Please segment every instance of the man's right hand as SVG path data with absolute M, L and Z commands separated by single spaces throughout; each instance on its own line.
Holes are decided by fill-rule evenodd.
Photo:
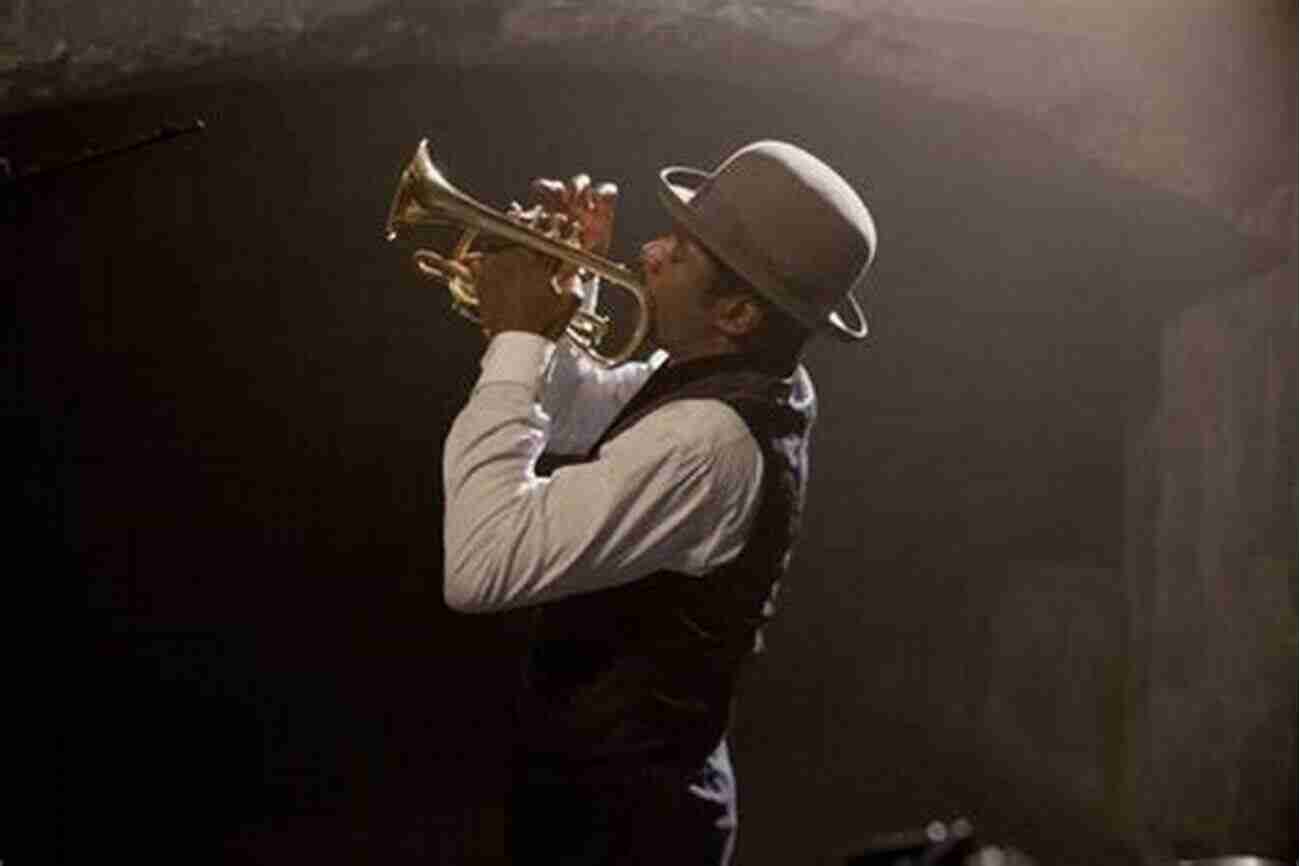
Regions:
M 581 298 L 581 288 L 573 278 L 576 267 L 522 248 L 513 248 L 477 258 L 472 265 L 478 285 L 479 312 L 484 332 L 488 337 L 506 330 L 521 330 L 557 339 L 563 332 Z M 617 185 L 607 182 L 593 188 L 589 175 L 577 174 L 567 183 L 551 179 L 540 178 L 533 181 L 532 190 L 545 215 L 519 209 L 516 218 L 540 230 L 553 229 L 565 235 L 575 231 L 583 249 L 601 255 L 606 254 L 611 244 L 618 193 Z M 561 294 L 556 293 L 556 285 L 566 290 Z M 585 299 L 594 305 L 594 297 Z
M 588 174 L 577 174 L 567 183 L 552 179 L 540 178 L 533 181 L 532 189 L 540 204 L 547 210 L 565 215 L 571 223 L 581 227 L 580 240 L 584 249 L 603 256 L 607 254 L 612 241 L 615 215 L 619 191 L 615 184 L 606 182 L 594 187 Z

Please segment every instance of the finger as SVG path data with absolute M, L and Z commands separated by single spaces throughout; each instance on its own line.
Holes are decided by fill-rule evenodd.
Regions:
M 557 318 L 562 327 L 568 323 L 576 312 L 580 303 L 581 295 L 566 286 L 561 286 L 562 292 L 557 303 Z
M 578 292 L 574 291 L 566 294 L 563 309 L 564 310 L 562 318 L 566 324 L 571 320 L 577 311 L 581 301 L 581 296 Z
M 508 215 L 517 222 L 522 223 L 531 227 L 535 225 L 540 218 L 547 212 L 543 205 L 537 204 L 525 210 L 512 203 L 512 207 Z
M 585 173 L 580 173 L 573 176 L 570 182 L 571 197 L 570 204 L 577 207 L 590 208 L 590 199 L 591 181 L 590 176 Z
M 549 235 L 559 237 L 564 235 L 568 229 L 569 223 L 569 217 L 564 213 L 553 212 L 548 215 L 548 221 L 543 231 Z
M 581 281 L 578 277 L 578 270 L 577 266 L 565 263 L 553 276 L 552 286 L 559 294 L 574 295 L 581 298 Z
M 595 199 L 599 202 L 612 202 L 616 200 L 619 194 L 619 190 L 616 184 L 612 182 L 604 182 L 594 189 Z
M 569 243 L 581 243 L 584 235 L 584 227 L 581 221 L 575 220 L 569 224 L 567 228 L 563 233 L 563 239 Z
M 595 189 L 593 196 L 593 209 L 599 213 L 611 213 L 617 206 L 619 194 L 619 189 L 614 183 L 605 182 Z
M 535 195 L 541 199 L 548 209 L 552 210 L 565 208 L 567 204 L 567 190 L 564 184 L 557 180 L 545 178 L 538 178 L 533 181 L 531 187 Z
M 547 328 L 545 336 L 553 340 L 558 340 L 567 330 L 568 325 L 577 309 L 578 303 L 577 299 L 570 295 L 561 301 L 555 317 Z

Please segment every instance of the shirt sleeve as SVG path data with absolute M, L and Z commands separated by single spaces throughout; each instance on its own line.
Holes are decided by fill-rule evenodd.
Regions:
M 551 420 L 546 450 L 559 455 L 582 455 L 587 453 L 621 408 L 640 388 L 655 369 L 666 360 L 666 353 L 656 351 L 647 361 L 625 363 L 609 370 L 597 364 L 565 335 L 557 342 L 548 370 L 542 395 L 543 410 Z M 600 280 L 594 277 L 584 284 L 582 309 L 595 313 L 601 287 Z
M 755 514 L 764 470 L 759 446 L 734 410 L 717 400 L 680 400 L 665 404 L 604 445 L 594 460 L 560 469 L 548 477 L 537 477 L 533 466 L 547 444 L 552 423 L 540 400 L 555 345 L 520 333 L 495 337 L 483 361 L 483 374 L 448 435 L 444 455 L 445 521 L 445 598 L 450 606 L 461 611 L 490 611 L 518 607 L 628 583 L 665 568 L 699 576 L 740 555 Z
M 541 397 L 543 410 L 551 420 L 547 449 L 554 454 L 585 454 L 613 420 L 618 411 L 645 382 L 651 374 L 667 357 L 658 352 L 646 362 L 630 362 L 609 370 L 598 366 L 565 336 L 556 344 Z

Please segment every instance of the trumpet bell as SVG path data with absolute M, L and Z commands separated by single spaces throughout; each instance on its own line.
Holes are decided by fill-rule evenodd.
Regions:
M 599 345 L 612 329 L 610 319 L 595 312 L 585 298 L 565 330 L 572 341 L 601 366 L 610 367 L 626 362 L 640 350 L 650 330 L 650 301 L 638 277 L 626 267 L 582 248 L 576 238 L 537 229 L 520 210 L 504 213 L 479 202 L 450 183 L 436 167 L 428 151 L 427 140 L 423 140 L 403 172 L 390 205 L 384 236 L 391 242 L 405 229 L 420 227 L 448 227 L 460 231 L 460 237 L 447 255 L 428 248 L 417 249 L 411 258 L 417 270 L 424 278 L 444 284 L 451 295 L 453 310 L 479 324 L 479 304 L 474 275 L 467 262 L 476 253 L 475 242 L 490 249 L 513 244 L 522 245 L 575 267 L 580 277 L 596 277 L 631 294 L 638 310 L 631 335 L 617 352 L 604 354 Z

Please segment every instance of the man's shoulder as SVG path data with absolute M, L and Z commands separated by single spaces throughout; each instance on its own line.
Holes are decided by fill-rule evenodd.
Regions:
M 685 397 L 664 403 L 643 419 L 656 425 L 673 438 L 683 441 L 695 441 L 714 446 L 723 447 L 754 440 L 747 425 L 735 407 L 721 397 Z

